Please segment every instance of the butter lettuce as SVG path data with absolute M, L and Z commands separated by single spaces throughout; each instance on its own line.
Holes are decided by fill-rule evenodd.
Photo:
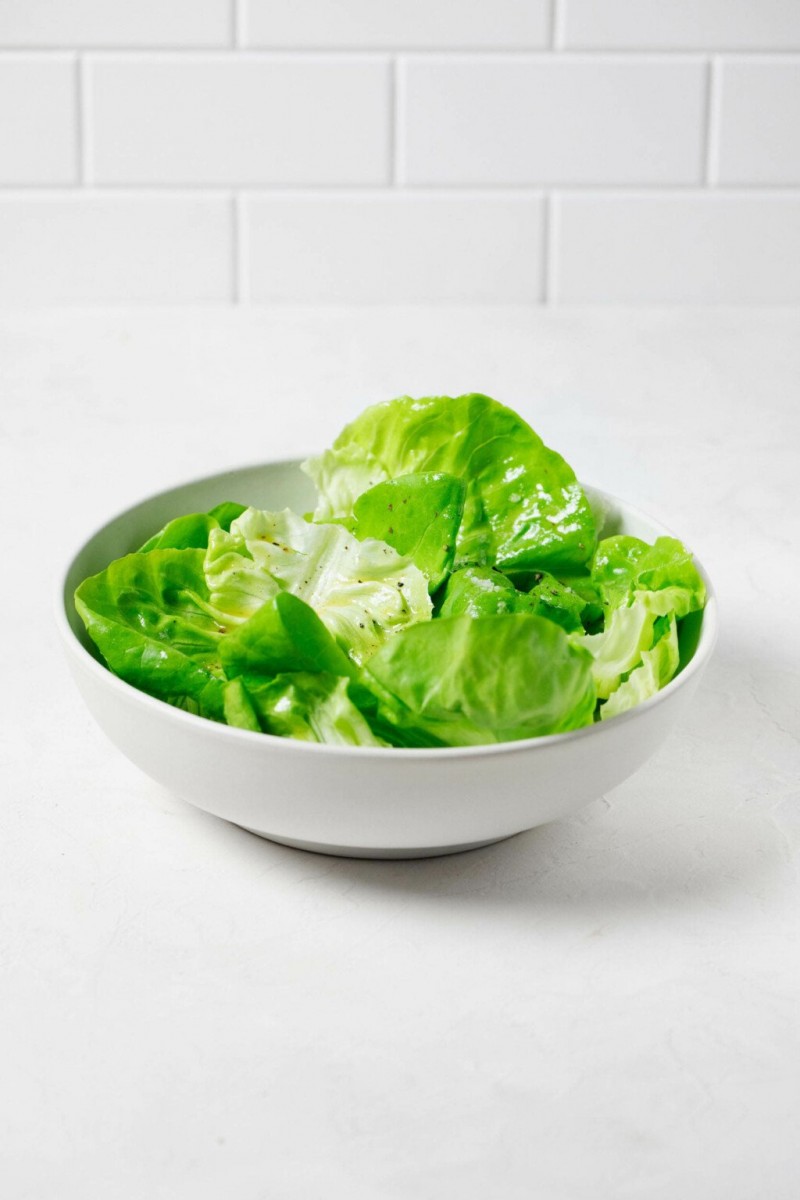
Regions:
M 327 672 L 346 677 L 355 674 L 353 662 L 339 646 L 311 607 L 289 592 L 279 592 L 246 621 L 232 630 L 220 645 L 221 660 L 228 678 L 233 679 L 243 676 L 271 676 L 287 672 Z
M 669 682 L 679 668 L 679 621 L 704 608 L 705 586 L 688 550 L 675 538 L 661 537 L 652 545 L 632 536 L 618 535 L 599 542 L 592 568 L 592 578 L 603 604 L 605 622 L 603 631 L 581 640 L 593 657 L 593 671 L 598 697 L 607 701 L 598 714 L 605 719 L 641 701 Z
M 463 746 L 515 740 L 575 729 L 592 721 L 596 698 L 588 654 L 553 623 L 528 613 L 473 618 L 468 616 L 439 619 L 409 628 L 386 643 L 366 664 L 354 694 L 374 729 L 392 744 L 414 746 Z
M 530 592 L 519 590 L 511 580 L 496 569 L 472 566 L 456 571 L 450 577 L 444 590 L 438 614 L 441 618 L 466 614 L 473 617 L 527 612 L 551 620 L 568 631 L 583 630 L 582 615 L 586 608 L 586 602 L 568 586 L 546 572 L 535 572 Z
M 600 708 L 600 718 L 605 720 L 631 708 L 652 696 L 674 677 L 679 665 L 679 649 L 676 617 L 671 615 L 657 618 L 654 627 L 654 641 L 652 647 L 641 652 L 641 661 Z
M 223 674 L 219 651 L 226 628 L 224 616 L 212 606 L 203 573 L 203 551 L 166 549 L 132 554 L 111 563 L 105 570 L 81 583 L 76 592 L 74 601 L 88 633 L 112 671 L 126 681 L 152 695 L 199 714 L 216 719 L 223 719 Z
M 156 549 L 168 549 L 206 548 L 211 530 L 216 528 L 229 529 L 231 522 L 245 511 L 245 506 L 232 502 L 223 502 L 206 513 L 193 513 L 173 519 L 145 543 L 141 548 L 141 552 L 146 552 Z
M 571 468 L 514 412 L 483 395 L 402 399 L 370 407 L 342 431 L 331 449 L 303 465 L 319 487 L 315 514 L 264 511 L 227 501 L 205 512 L 177 515 L 140 547 L 80 584 L 74 599 L 89 636 L 110 669 L 133 686 L 186 711 L 254 733 L 343 746 L 453 747 L 489 744 L 564 732 L 621 714 L 663 688 L 691 657 L 699 636 L 706 588 L 688 550 L 675 538 L 659 537 L 653 545 L 625 534 L 596 541 L 594 516 Z
M 592 578 L 599 590 L 605 606 L 612 609 L 630 600 L 635 592 L 648 592 L 651 596 L 650 604 L 664 616 L 673 611 L 678 618 L 703 608 L 705 601 L 705 585 L 693 562 L 691 553 L 676 538 L 659 537 L 652 545 L 629 535 L 617 535 L 603 540 L 598 545 L 592 567 Z
M 387 744 L 375 736 L 365 718 L 350 698 L 347 679 L 327 673 L 298 673 L 278 674 L 270 680 L 239 680 L 228 686 L 237 688 L 226 695 L 226 715 L 229 724 L 295 739 L 337 745 L 362 746 L 381 746 Z
M 457 561 L 499 566 L 506 571 L 546 569 L 554 573 L 581 567 L 591 559 L 596 542 L 593 513 L 572 469 L 516 413 L 482 394 L 455 397 L 401 398 L 369 407 L 340 433 L 330 450 L 302 465 L 318 487 L 319 497 L 315 520 L 349 519 L 360 494 L 379 483 L 415 472 L 443 472 L 463 480 L 467 492 L 457 543 Z
M 410 559 L 426 575 L 430 593 L 434 592 L 450 573 L 455 559 L 456 540 L 464 509 L 465 487 L 461 481 L 450 475 L 421 473 L 402 476 L 376 485 L 360 495 L 353 506 L 353 530 L 359 538 L 375 538 L 385 542 Z
M 231 524 L 230 531 L 211 530 L 203 571 L 213 604 L 226 614 L 233 625 L 249 619 L 268 600 L 285 590 L 311 606 L 343 649 L 357 664 L 366 660 L 388 636 L 411 622 L 430 620 L 431 610 L 427 580 L 419 569 L 388 545 L 375 539 L 360 540 L 340 525 L 313 525 L 290 511 L 268 512 L 249 508 Z

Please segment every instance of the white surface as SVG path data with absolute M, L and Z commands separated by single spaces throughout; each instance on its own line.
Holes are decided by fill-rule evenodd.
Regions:
M 46 59 L 24 55 L 0 57 L 0 184 L 26 183 L 45 184 L 73 183 L 76 179 L 77 163 L 77 147 L 75 62 L 65 56 L 53 56 Z M 13 121 L 4 114 L 13 113 Z
M 0 0 L 0 199 L 34 187 L 41 194 L 32 237 L 20 235 L 0 208 L 0 238 L 15 243 L 11 271 L 0 258 L 0 290 L 14 303 L 207 302 L 210 297 L 242 302 L 258 296 L 297 302 L 559 302 L 556 262 L 568 257 L 571 295 L 609 304 L 646 299 L 698 303 L 783 303 L 800 297 L 799 217 L 800 3 L 794 0 L 334 0 Z M 184 199 L 186 190 L 225 208 L 223 246 L 215 223 L 189 224 L 200 264 L 167 256 L 169 285 L 156 277 L 144 286 L 137 270 L 113 269 L 118 258 L 162 259 L 163 228 L 136 221 L 110 253 L 114 286 L 93 285 L 74 260 L 93 257 L 93 204 L 124 189 L 127 200 Z M 629 237 L 610 236 L 545 216 L 535 263 L 524 233 L 504 292 L 497 284 L 507 267 L 491 251 L 516 236 L 509 198 L 544 212 L 590 195 L 626 206 L 631 187 L 664 209 L 635 209 Z M 458 199 L 462 216 L 439 241 L 431 209 L 408 201 L 422 191 L 425 202 Z M 275 283 L 260 283 L 262 248 L 252 252 L 246 216 L 254 188 L 255 245 L 275 242 Z M 207 285 L 206 252 L 234 281 L 224 295 Z M 63 221 L 64 187 L 74 183 L 73 233 L 53 236 Z M 280 244 L 294 245 L 308 215 L 321 222 L 293 258 Z M 716 210 L 717 197 L 735 197 L 736 187 L 747 187 L 747 209 Z M 302 190 L 296 218 L 276 220 L 289 188 Z M 397 214 L 398 245 L 374 242 L 389 213 Z M 794 206 L 775 219 L 774 188 Z M 663 228 L 649 228 L 647 212 L 664 211 Z M 259 232 L 273 202 L 276 225 Z M 760 270 L 765 245 L 778 262 Z M 358 208 L 339 208 L 344 191 Z M 706 213 L 713 231 L 698 238 Z
M 222 196 L 201 196 L 191 192 L 180 195 L 83 195 L 74 190 L 47 197 L 35 192 L 0 196 L 0 304 L 31 303 L 119 303 L 127 300 L 145 303 L 225 302 L 232 296 L 233 270 L 231 258 L 231 200 Z
M 512 49 L 546 47 L 549 43 L 551 0 L 490 0 L 396 0 L 392 3 L 377 3 L 373 0 L 338 0 L 334 5 L 328 0 L 242 0 L 243 44 L 275 48 L 303 46 L 326 48 L 434 48 L 443 47 L 508 48 Z
M 569 48 L 730 50 L 800 48 L 800 8 L 794 0 L 668 0 L 605 0 L 599 5 L 596 0 L 558 0 L 563 19 L 563 36 L 559 44 Z
M 0 323 L 1 471 L 5 494 L 1 747 L 4 777 L 0 838 L 0 1039 L 4 1190 L 18 1200 L 83 1200 L 89 1192 L 118 1200 L 195 1200 L 330 1197 L 340 1200 L 530 1200 L 617 1200 L 795 1200 L 800 1163 L 795 1124 L 800 1095 L 800 924 L 796 560 L 800 316 L 795 312 L 551 313 L 514 310 L 6 315 Z M 60 551 L 121 506 L 169 483 L 256 457 L 292 455 L 325 443 L 361 404 L 395 394 L 481 387 L 520 408 L 585 477 L 636 502 L 680 531 L 705 561 L 720 593 L 722 639 L 687 720 L 645 771 L 572 820 L 454 860 L 390 864 L 321 860 L 258 840 L 184 806 L 133 769 L 100 735 L 66 675 L 50 616 L 52 578 Z
M 722 108 L 719 155 L 719 179 L 721 183 L 768 184 L 800 184 L 800 56 L 780 61 L 765 59 L 734 59 L 724 63 L 721 70 Z
M 0 44 L 50 47 L 59 46 L 135 46 L 139 47 L 228 45 L 232 26 L 231 7 L 234 0 L 134 0 L 69 0 L 66 4 L 50 0 L 3 0 L 0 10 Z
M 242 286 L 244 296 L 258 302 L 312 303 L 316 301 L 388 304 L 419 301 L 506 303 L 539 301 L 543 288 L 544 206 L 541 197 L 484 195 L 480 197 L 395 193 L 365 197 L 356 195 L 244 197 L 240 207 L 244 264 Z
M 381 184 L 388 178 L 389 98 L 389 66 L 386 58 L 284 59 L 256 55 L 237 59 L 229 55 L 140 57 L 105 57 L 88 65 L 89 160 L 94 183 L 298 184 L 341 183 Z
M 657 196 L 641 192 L 620 197 L 593 193 L 561 197 L 555 202 L 553 219 L 554 243 L 551 266 L 552 297 L 557 303 L 680 304 L 689 299 L 696 304 L 800 303 L 800 197 L 776 192 L 768 198 L 755 198 L 751 192 Z
M 579 56 L 567 58 L 483 56 L 426 58 L 408 60 L 402 76 L 405 182 L 421 184 L 575 184 L 698 183 L 702 178 L 707 79 L 705 65 L 698 60 L 617 57 L 600 60 Z

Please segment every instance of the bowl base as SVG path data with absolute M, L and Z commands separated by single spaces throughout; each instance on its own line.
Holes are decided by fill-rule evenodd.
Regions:
M 248 827 L 239 826 L 248 832 L 270 841 L 293 848 L 319 854 L 350 858 L 395 860 L 416 859 L 449 855 L 479 849 L 505 840 L 513 834 L 471 843 L 445 846 L 410 848 L 374 848 L 325 844 L 277 836 Z

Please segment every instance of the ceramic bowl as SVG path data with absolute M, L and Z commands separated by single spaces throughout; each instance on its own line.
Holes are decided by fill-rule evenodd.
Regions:
M 695 653 L 679 675 L 653 698 L 609 721 L 568 733 L 490 746 L 436 749 L 352 748 L 304 743 L 224 726 L 184 712 L 139 691 L 112 675 L 98 659 L 74 608 L 72 597 L 78 582 L 135 548 L 174 515 L 207 509 L 226 499 L 269 509 L 290 507 L 301 513 L 314 506 L 313 487 L 294 462 L 275 462 L 222 473 L 153 495 L 104 524 L 72 557 L 59 586 L 57 618 L 71 671 L 92 716 L 115 745 L 144 772 L 188 802 L 268 839 L 307 850 L 346 856 L 388 858 L 433 856 L 480 847 L 571 813 L 626 780 L 658 749 L 691 699 L 714 645 L 717 622 L 715 598 L 705 575 L 709 596 Z M 661 525 L 618 499 L 586 487 L 604 535 L 620 531 L 651 540 L 667 532 Z

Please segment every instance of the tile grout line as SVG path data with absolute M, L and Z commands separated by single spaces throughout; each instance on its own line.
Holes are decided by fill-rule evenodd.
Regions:
M 482 48 L 469 47 L 396 47 L 378 44 L 371 46 L 356 45 L 327 47 L 261 47 L 244 43 L 246 26 L 243 20 L 234 27 L 232 22 L 227 36 L 228 44 L 208 46 L 108 45 L 64 46 L 0 46 L 0 60 L 17 58 L 66 59 L 77 53 L 99 58 L 105 57 L 138 60 L 184 60 L 193 58 L 223 61 L 230 58 L 233 48 L 241 59 L 321 61 L 384 59 L 391 56 L 447 61 L 465 59 L 474 62 L 494 61 L 547 60 L 555 53 L 567 60 L 627 62 L 636 59 L 667 63 L 679 60 L 707 62 L 709 51 L 695 48 L 585 48 L 563 46 L 563 34 L 557 24 L 553 32 L 555 45 L 527 47 L 514 46 Z M 747 60 L 756 59 L 800 63 L 800 51 L 730 49 L 717 48 L 713 52 Z M 234 35 L 238 39 L 235 47 L 230 44 Z
M 403 56 L 398 54 L 393 57 L 392 84 L 392 116 L 391 149 L 392 154 L 391 179 L 394 188 L 405 187 L 406 181 L 405 141 L 406 136 L 405 125 L 405 81 Z
M 231 192 L 229 204 L 230 220 L 230 302 L 235 305 L 239 303 L 240 299 L 239 241 L 239 218 L 237 198 L 236 192 Z
M 540 272 L 540 303 L 547 306 L 548 302 L 549 280 L 549 240 L 550 212 L 551 205 L 549 192 L 542 197 L 542 235 L 541 244 L 542 262 Z
M 75 186 L 79 189 L 83 184 L 83 111 L 82 94 L 83 90 L 81 60 L 80 54 L 76 52 L 73 63 L 74 73 L 75 134 Z
M 721 108 L 722 97 L 721 70 L 721 62 L 718 55 L 712 55 L 709 60 L 708 69 L 708 91 L 706 113 L 704 181 L 707 188 L 716 188 L 719 181 L 719 171 Z
M 391 193 L 386 184 L 313 184 L 159 183 L 142 181 L 121 183 L 87 180 L 82 188 L 87 196 L 131 198 L 144 197 L 187 198 L 191 197 L 230 198 L 233 187 L 240 196 L 336 199 L 376 199 Z M 447 185 L 412 184 L 403 186 L 403 198 L 412 202 L 430 199 L 454 199 L 459 197 L 470 200 L 542 199 L 549 187 L 555 188 L 558 195 L 640 200 L 656 198 L 705 198 L 710 191 L 704 183 L 672 184 L 565 184 L 541 182 L 521 185 L 494 185 L 470 183 Z M 771 184 L 737 182 L 715 186 L 712 191 L 716 198 L 757 200 L 800 199 L 800 183 Z M 0 197 L 17 199 L 51 197 L 59 197 L 75 191 L 77 185 L 66 183 L 0 183 Z
M 487 47 L 463 46 L 394 46 L 378 43 L 371 45 L 356 44 L 331 46 L 305 45 L 262 46 L 246 44 L 246 25 L 241 7 L 235 10 L 239 16 L 231 20 L 226 44 L 193 44 L 175 45 L 112 43 L 75 46 L 50 44 L 7 44 L 0 46 L 0 58 L 68 58 L 75 53 L 117 57 L 182 59 L 194 56 L 222 59 L 229 57 L 232 48 L 239 50 L 241 57 L 302 59 L 377 58 L 392 55 L 449 60 L 460 57 L 472 60 L 494 59 L 549 58 L 555 52 L 569 59 L 603 60 L 655 59 L 667 62 L 679 59 L 707 61 L 709 54 L 747 60 L 800 64 L 800 49 L 717 46 L 712 50 L 682 46 L 591 47 L 565 46 L 563 0 L 554 0 L 553 18 L 548 36 L 552 44 L 522 47 L 513 44 Z
M 397 63 L 396 56 L 392 56 L 389 66 L 388 89 L 388 145 L 387 156 L 388 160 L 387 169 L 388 178 L 387 182 L 389 187 L 394 187 L 397 183 L 397 155 L 396 151 L 397 133 Z
M 560 233 L 560 216 L 557 201 L 557 195 L 551 191 L 546 196 L 546 213 L 545 222 L 546 244 L 545 250 L 543 302 L 546 307 L 554 307 L 558 302 L 557 291 L 556 258 Z
M 78 142 L 78 186 L 84 188 L 91 182 L 92 166 L 90 153 L 91 139 L 89 92 L 90 88 L 86 62 L 82 53 L 78 53 L 76 57 L 77 78 L 76 82 L 77 98 L 77 111 L 76 118 Z
M 548 38 L 550 52 L 558 52 L 562 50 L 564 41 L 563 34 L 564 17 L 562 0 L 551 0 L 549 40 Z
M 233 284 L 233 302 L 240 306 L 250 302 L 249 276 L 247 269 L 248 247 L 246 222 L 244 218 L 244 198 L 240 193 L 234 192 L 232 199 L 233 208 L 232 225 L 232 246 L 233 262 L 232 266 Z

